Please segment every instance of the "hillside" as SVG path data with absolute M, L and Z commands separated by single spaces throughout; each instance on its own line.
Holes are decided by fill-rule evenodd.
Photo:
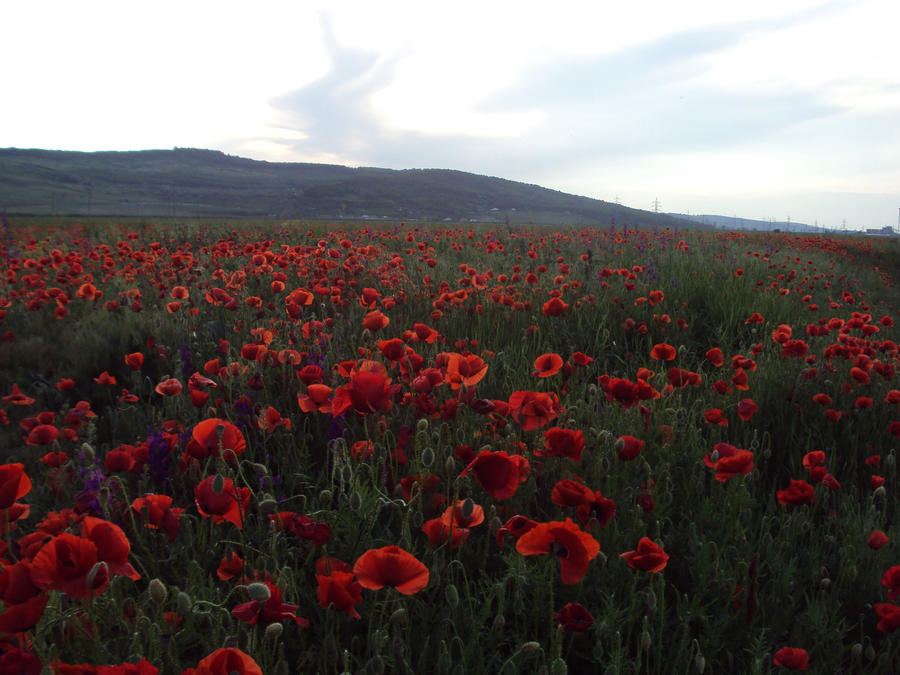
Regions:
M 686 220 L 503 179 L 443 169 L 415 169 L 401 170 L 304 163 L 275 163 L 230 156 L 217 151 L 177 148 L 173 150 L 92 153 L 44 150 L 0 149 L 0 212 L 23 215 L 90 215 L 190 217 L 354 218 L 446 220 L 469 220 L 518 223 L 561 223 L 650 227 L 687 226 Z

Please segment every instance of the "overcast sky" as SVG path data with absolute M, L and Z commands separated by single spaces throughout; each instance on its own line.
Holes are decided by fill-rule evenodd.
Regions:
M 97 150 L 197 147 L 268 161 L 305 161 L 398 168 L 450 168 L 513 179 L 641 208 L 694 214 L 705 213 L 853 228 L 897 225 L 900 200 L 900 3 L 895 0 L 757 0 L 741 3 L 720 0 L 551 2 L 298 2 L 112 2 L 3 2 L 3 64 L 0 68 L 0 147 Z

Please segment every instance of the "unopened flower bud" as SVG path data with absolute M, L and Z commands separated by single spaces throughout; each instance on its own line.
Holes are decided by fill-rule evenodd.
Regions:
M 320 492 L 319 497 L 319 502 L 322 508 L 328 508 L 332 504 L 333 498 L 333 494 L 331 490 L 325 489 Z
M 83 442 L 80 448 L 80 452 L 89 462 L 93 462 L 95 458 L 95 452 L 92 446 L 88 442 Z
M 429 423 L 427 419 L 422 418 L 417 421 L 416 427 L 416 431 L 419 433 L 426 433 L 429 427 Z
M 167 598 L 167 589 L 163 582 L 157 578 L 152 578 L 148 585 L 148 593 L 152 601 L 157 605 L 163 605 Z
M 472 515 L 474 511 L 475 504 L 471 498 L 466 498 L 463 502 L 460 509 L 460 514 L 464 519 L 468 520 Z
M 278 506 L 277 502 L 273 499 L 264 499 L 259 502 L 259 508 L 261 513 L 266 514 L 275 513 L 273 512 L 277 511 Z
M 705 669 L 706 662 L 705 658 L 702 654 L 698 654 L 695 656 L 694 663 L 695 667 L 698 673 L 703 673 Z
M 522 644 L 520 648 L 521 653 L 529 655 L 537 654 L 543 651 L 543 649 L 540 643 L 536 641 L 529 641 Z
M 550 675 L 567 675 L 568 670 L 566 662 L 560 657 L 558 657 L 550 664 Z
M 87 585 L 89 589 L 95 589 L 95 583 L 98 587 L 103 583 L 97 584 L 98 576 L 100 580 L 108 579 L 109 573 L 108 564 L 104 561 L 99 561 L 93 565 L 87 577 Z
M 445 598 L 449 606 L 454 609 L 458 606 L 459 602 L 459 594 L 457 589 L 455 585 L 451 584 L 446 587 L 445 593 Z
M 215 494 L 218 495 L 222 493 L 224 489 L 224 477 L 219 473 L 217 473 L 214 478 L 212 482 L 212 489 Z
M 360 511 L 362 506 L 362 499 L 359 493 L 354 491 L 350 496 L 349 501 L 350 508 L 355 511 Z
M 271 597 L 271 591 L 265 583 L 258 582 L 250 583 L 247 589 L 248 593 L 251 599 L 258 602 L 265 602 Z
M 176 607 L 179 614 L 186 615 L 190 613 L 193 603 L 191 598 L 185 591 L 180 591 L 176 596 Z
M 641 634 L 640 639 L 640 646 L 642 651 L 648 651 L 652 645 L 652 639 L 648 631 L 644 630 Z
M 435 459 L 435 454 L 433 449 L 429 446 L 424 449 L 422 453 L 421 460 L 422 465 L 426 467 L 430 467 L 433 463 Z
M 390 623 L 395 626 L 399 627 L 403 627 L 407 625 L 408 621 L 408 613 L 407 609 L 403 608 L 399 608 L 392 613 L 390 619 Z
M 279 622 L 274 622 L 265 627 L 264 639 L 271 641 L 277 641 L 282 635 L 284 628 L 283 624 Z

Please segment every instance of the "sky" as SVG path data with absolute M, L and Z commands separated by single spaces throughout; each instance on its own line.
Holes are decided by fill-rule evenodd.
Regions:
M 643 209 L 856 228 L 900 225 L 900 4 L 895 0 L 679 0 L 512 2 L 332 1 L 254 2 L 158 0 L 153 3 L 31 0 L 0 5 L 5 59 L 0 67 L 0 147 L 93 151 L 196 147 L 259 160 L 315 162 L 393 168 L 448 168 L 521 181 Z

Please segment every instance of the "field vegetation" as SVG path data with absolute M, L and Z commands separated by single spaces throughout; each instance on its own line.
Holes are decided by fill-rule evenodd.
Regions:
M 0 673 L 641 673 L 892 672 L 900 659 L 900 574 L 896 450 L 899 434 L 897 242 L 861 238 L 606 228 L 311 223 L 23 222 L 6 222 L 0 246 L 0 505 L 4 535 L 0 548 Z

